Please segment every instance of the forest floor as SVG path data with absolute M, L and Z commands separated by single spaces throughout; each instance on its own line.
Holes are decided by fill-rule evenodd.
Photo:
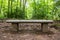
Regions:
M 60 31 L 57 30 L 53 28 L 50 28 L 50 32 L 46 33 L 41 32 L 37 30 L 35 31 L 36 30 L 28 31 L 29 30 L 26 31 L 22 30 L 18 32 L 20 33 L 9 31 L 7 27 L 7 29 L 4 27 L 2 27 L 3 25 L 0 27 L 0 40 L 60 40 Z M 0 24 L 1 24 L 1 23 L 0 22 Z M 7 25 L 7 24 L 6 23 L 6 25 Z

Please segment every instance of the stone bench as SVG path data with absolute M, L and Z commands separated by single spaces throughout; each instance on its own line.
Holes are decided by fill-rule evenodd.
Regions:
M 17 27 L 17 33 L 19 31 L 19 24 L 21 24 L 21 23 L 27 23 L 27 24 L 25 24 L 26 26 L 28 23 L 41 23 L 41 30 L 42 32 L 48 32 L 48 25 L 49 23 L 53 23 L 53 20 L 6 20 L 7 23 L 11 23 L 13 27 L 15 25 Z M 28 25 L 28 26 L 31 25 L 31 24 Z M 24 24 L 23 24 L 24 25 Z

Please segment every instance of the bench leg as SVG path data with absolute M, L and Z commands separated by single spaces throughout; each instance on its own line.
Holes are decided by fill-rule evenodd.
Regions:
M 15 31 L 16 29 L 18 33 L 19 29 L 19 24 L 17 23 L 12 23 L 12 25 L 15 29 Z
M 44 32 L 48 32 L 48 23 L 41 23 L 41 31 Z
M 19 24 L 17 22 L 17 33 L 19 30 Z

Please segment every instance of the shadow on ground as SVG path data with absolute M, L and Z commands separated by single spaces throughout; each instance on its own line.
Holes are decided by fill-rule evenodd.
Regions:
M 40 31 L 42 30 L 19 30 L 19 32 L 15 31 L 5 30 L 2 32 L 6 33 L 17 34 L 22 34 L 26 33 L 38 35 L 52 35 L 55 34 L 51 31 L 45 32 Z

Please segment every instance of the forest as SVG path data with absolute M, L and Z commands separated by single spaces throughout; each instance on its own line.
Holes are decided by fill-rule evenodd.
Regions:
M 29 20 L 32 19 L 36 19 L 41 20 L 39 19 L 45 20 L 43 19 L 50 20 L 60 20 L 60 0 L 0 0 L 0 19 L 7 19 L 5 18 L 10 19 L 25 19 Z

